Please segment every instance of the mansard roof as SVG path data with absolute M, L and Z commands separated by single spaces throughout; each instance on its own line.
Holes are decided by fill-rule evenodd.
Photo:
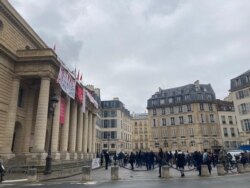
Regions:
M 158 90 L 148 101 L 148 108 L 161 107 L 167 106 L 180 105 L 185 103 L 202 102 L 214 102 L 216 98 L 213 90 L 211 85 L 209 84 L 199 84 L 199 81 L 197 81 L 193 84 L 189 84 L 184 86 L 173 88 L 167 89 L 163 89 L 159 88 L 159 92 Z
M 231 86 L 230 91 L 232 92 L 237 90 L 247 88 L 245 87 L 250 87 L 250 70 L 247 71 L 235 78 L 231 79 Z

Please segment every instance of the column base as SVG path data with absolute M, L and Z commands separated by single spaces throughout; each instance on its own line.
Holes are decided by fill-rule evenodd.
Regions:
M 58 152 L 53 152 L 52 155 L 52 159 L 55 160 L 60 160 L 61 158 L 61 154 Z
M 73 160 L 77 160 L 78 158 L 78 157 L 77 153 L 70 153 L 70 159 Z
M 86 153 L 83 154 L 83 159 L 86 160 L 88 159 L 88 154 Z
M 48 154 L 44 152 L 42 153 L 33 153 L 27 154 L 28 156 L 27 155 L 27 160 L 28 160 L 30 164 L 35 166 L 36 165 L 45 165 L 46 161 L 46 158 Z
M 11 159 L 15 157 L 16 155 L 13 153 L 0 153 L 1 158 L 3 161 Z
M 64 152 L 60 154 L 61 160 L 70 160 L 70 153 L 66 152 Z
M 77 159 L 83 159 L 84 155 L 83 153 L 77 153 Z

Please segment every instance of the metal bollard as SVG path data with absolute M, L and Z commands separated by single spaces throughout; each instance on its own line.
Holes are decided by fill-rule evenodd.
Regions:
M 209 172 L 208 167 L 207 165 L 201 165 L 201 177 L 206 177 L 210 176 Z
M 240 173 L 244 173 L 245 171 L 243 165 L 244 164 L 238 163 L 237 166 L 237 172 Z
M 118 180 L 119 178 L 119 167 L 115 166 L 113 167 L 111 167 L 111 180 Z
M 28 181 L 31 182 L 36 182 L 37 180 L 37 168 L 29 168 L 27 173 L 28 175 Z
M 221 164 L 217 164 L 217 172 L 218 176 L 222 176 L 226 174 L 225 173 L 224 166 Z
M 89 166 L 85 166 L 83 167 L 82 168 L 82 181 L 90 181 L 91 179 L 91 167 Z
M 250 167 L 249 163 L 246 163 L 244 166 L 245 173 L 246 172 L 250 172 Z
M 162 178 L 167 178 L 165 179 L 170 178 L 170 170 L 169 166 L 163 166 L 161 167 L 162 169 Z

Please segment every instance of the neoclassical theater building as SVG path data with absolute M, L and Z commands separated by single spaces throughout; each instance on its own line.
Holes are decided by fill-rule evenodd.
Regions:
M 43 163 L 46 157 L 50 142 L 51 128 L 52 125 L 52 133 L 51 148 L 53 160 L 91 159 L 96 152 L 95 143 L 97 108 L 90 96 L 86 96 L 85 111 L 83 111 L 83 105 L 78 102 L 76 98 L 69 97 L 67 93 L 63 91 L 57 81 L 60 68 L 62 64 L 58 59 L 57 54 L 45 44 L 42 40 L 10 4 L 7 0 L 0 0 L 0 152 L 1 158 L 9 159 L 22 156 L 29 160 L 36 160 Z M 54 115 L 53 117 L 49 111 L 51 97 L 55 94 L 59 101 L 55 106 Z M 62 100 L 64 101 L 64 119 L 63 123 L 60 121 Z M 86 93 L 87 88 L 83 87 Z M 74 80 L 74 76 L 69 73 Z

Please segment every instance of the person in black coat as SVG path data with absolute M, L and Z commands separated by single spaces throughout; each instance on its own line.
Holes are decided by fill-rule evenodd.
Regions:
M 201 167 L 203 160 L 202 154 L 199 152 L 195 151 L 194 155 L 194 159 L 196 163 L 196 167 L 199 172 L 198 176 L 201 176 Z
M 134 165 L 136 156 L 135 155 L 133 152 L 131 152 L 129 161 L 131 165 L 131 169 L 134 170 Z
M 0 155 L 0 184 L 3 180 L 3 176 L 4 176 L 5 169 L 3 165 L 3 162 Z
M 185 176 L 184 171 L 184 167 L 186 163 L 185 156 L 186 155 L 182 152 L 178 152 L 176 159 L 176 165 L 179 169 L 181 173 L 181 177 L 184 177 Z
M 108 152 L 106 152 L 104 153 L 105 163 L 105 168 L 107 171 L 108 168 L 110 157 Z
M 159 148 L 159 152 L 157 156 L 157 158 L 159 166 L 159 176 L 157 177 L 161 177 L 161 169 L 163 161 L 163 157 L 164 157 L 162 149 L 163 148 Z

